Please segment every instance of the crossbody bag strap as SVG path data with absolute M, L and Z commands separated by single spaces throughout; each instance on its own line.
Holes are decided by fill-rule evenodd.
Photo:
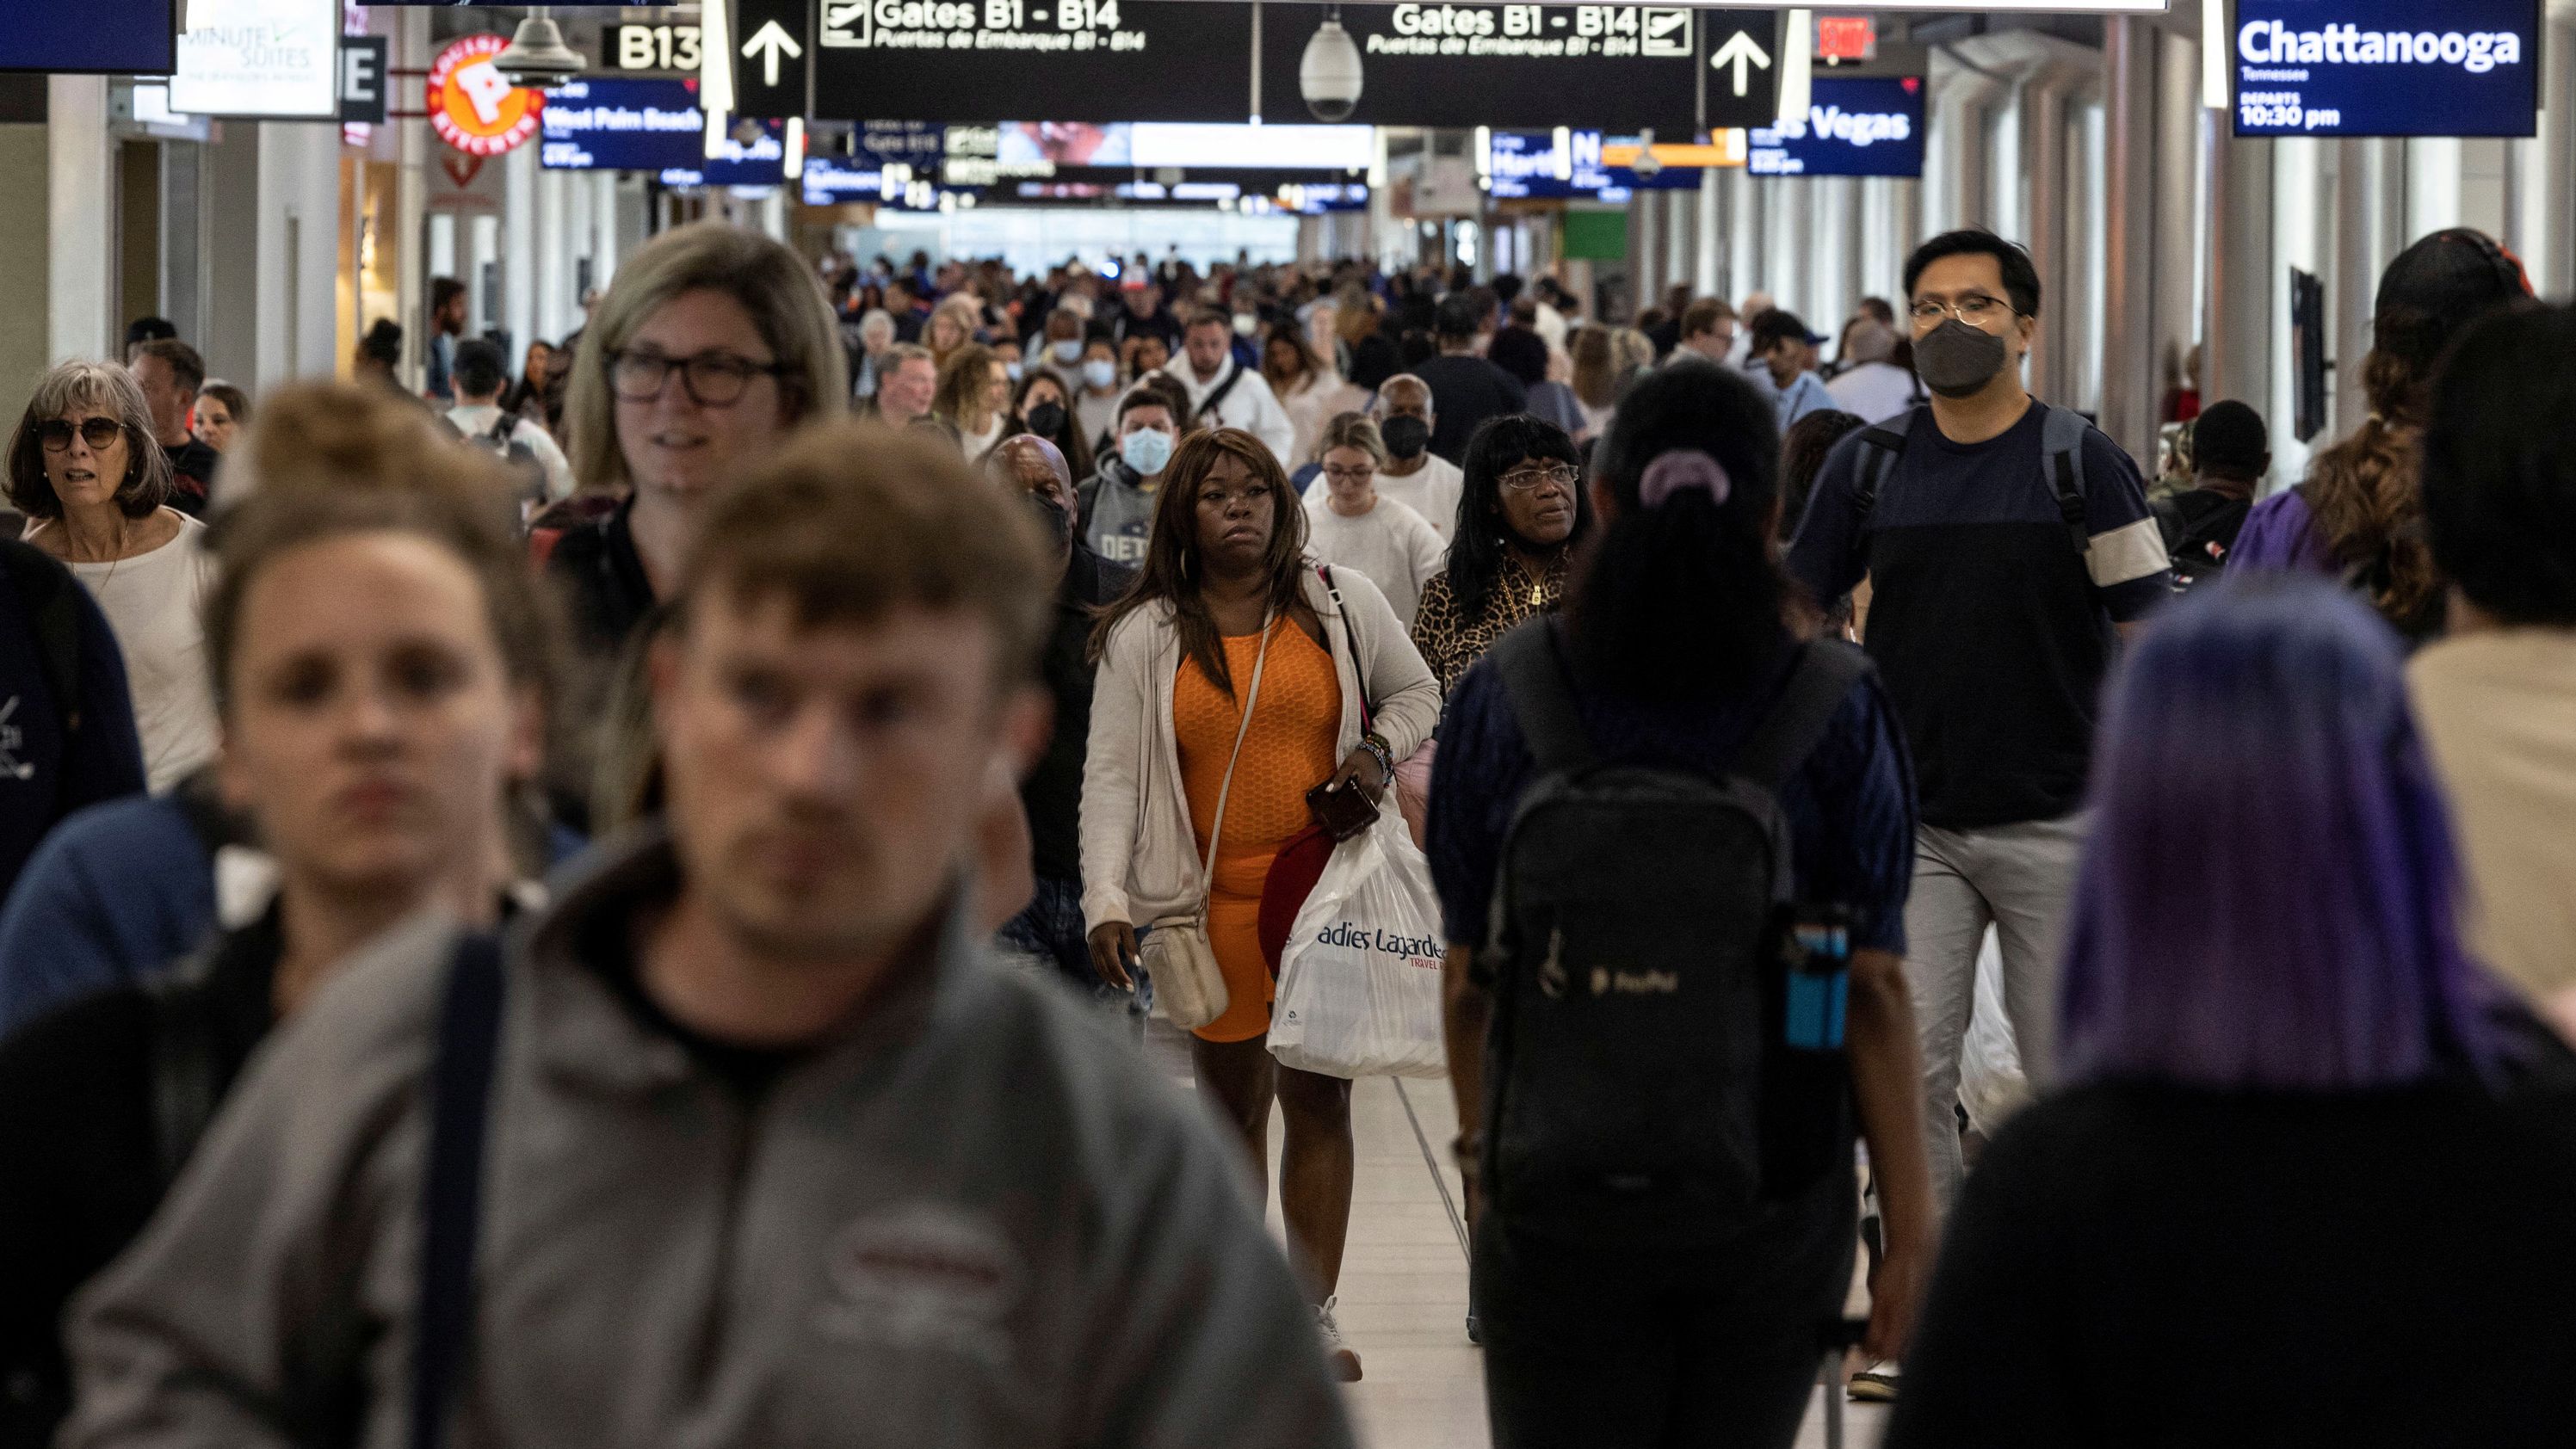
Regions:
M 1374 734 L 1374 710 L 1369 699 L 1365 665 L 1350 613 L 1340 593 L 1329 565 L 1318 565 L 1318 572 L 1339 617 L 1350 650 L 1354 676 L 1360 683 L 1359 706 L 1363 735 Z
M 1276 612 L 1265 612 L 1262 640 L 1238 729 L 1238 735 L 1222 782 L 1210 839 L 1203 860 L 1200 907 L 1204 912 L 1212 889 L 1213 859 L 1220 841 L 1232 779 L 1257 703 Z
M 474 1281 L 482 1213 L 484 1165 L 505 987 L 499 938 L 474 931 L 457 939 L 442 999 L 429 1085 L 431 1113 L 421 1201 L 423 1223 L 408 1449 L 440 1449 L 470 1358 L 476 1296 Z

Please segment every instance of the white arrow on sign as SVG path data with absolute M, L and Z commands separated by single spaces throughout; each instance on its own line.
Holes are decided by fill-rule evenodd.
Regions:
M 764 82 L 767 87 L 779 86 L 781 57 L 802 58 L 802 48 L 775 19 L 767 22 L 744 47 L 742 53 L 745 58 L 762 58 L 764 62 Z
M 1735 67 L 1733 89 L 1735 97 L 1742 98 L 1749 94 L 1749 66 L 1770 70 L 1773 58 L 1752 38 L 1750 32 L 1738 31 L 1712 57 L 1712 69 L 1723 71 L 1730 63 Z

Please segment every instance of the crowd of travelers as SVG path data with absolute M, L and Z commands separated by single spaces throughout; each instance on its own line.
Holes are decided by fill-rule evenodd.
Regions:
M 1825 1364 L 1892 1410 L 1889 1446 L 2528 1444 L 2564 1434 L 2551 1367 L 2576 1353 L 2557 1236 L 2576 1167 L 2576 399 L 2576 311 L 2540 304 L 2503 246 L 2464 229 L 2424 237 L 2379 282 L 2364 420 L 2282 480 L 2260 412 L 2228 400 L 2182 424 L 2177 469 L 2152 483 L 2117 440 L 2024 382 L 2046 300 L 2029 254 L 1982 230 L 1933 237 L 1831 337 L 1769 299 L 1666 295 L 1622 325 L 1554 279 L 1334 266 L 868 264 L 709 223 L 664 232 L 623 262 L 560 347 L 468 336 L 466 289 L 437 284 L 416 388 L 394 323 L 368 329 L 350 376 L 247 396 L 153 318 L 119 361 L 66 361 L 37 380 L 4 462 L 14 533 L 0 557 L 0 1449 L 237 1443 L 1347 1446 L 1367 1349 L 1337 1315 L 1357 1170 L 1351 1093 L 1293 1009 L 1307 907 L 1355 875 L 1420 901 L 1418 1044 L 1447 1066 L 1491 1441 L 1508 1449 L 1792 1444 Z M 2006 1121 L 1968 1119 L 1981 975 L 2034 1099 Z M 1192 1094 L 1144 1050 L 1146 1016 L 1186 1049 Z

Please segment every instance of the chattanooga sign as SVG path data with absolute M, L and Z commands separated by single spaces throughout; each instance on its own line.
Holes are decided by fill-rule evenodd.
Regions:
M 2234 41 L 2236 135 L 2511 137 L 2536 134 L 2540 78 L 2539 29 L 2541 0 L 2447 0 L 2435 7 L 2413 0 L 2241 0 Z

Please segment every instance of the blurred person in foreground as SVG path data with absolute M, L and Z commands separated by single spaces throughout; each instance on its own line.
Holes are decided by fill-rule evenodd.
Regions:
M 511 908 L 514 883 L 542 865 L 519 851 L 535 840 L 512 806 L 538 766 L 553 630 L 517 537 L 507 480 L 492 463 L 443 445 L 419 410 L 381 390 L 322 384 L 274 395 L 247 447 L 262 484 L 215 529 L 220 581 L 207 607 L 207 649 L 224 740 L 217 776 L 224 801 L 253 818 L 277 868 L 274 894 L 251 923 L 213 934 L 177 963 L 154 962 L 156 980 L 119 982 L 35 1021 L 0 1044 L 0 1230 L 19 1249 L 0 1259 L 0 1375 L 13 1389 L 0 1408 L 0 1444 L 42 1444 L 70 1403 L 60 1334 L 65 1301 L 139 1234 L 257 1047 L 372 941 L 423 910 L 488 924 Z
M 2452 832 L 2406 698 L 2399 638 L 2361 602 L 2323 579 L 2238 575 L 2197 589 L 2146 632 L 2113 686 L 2094 783 L 2094 816 L 2068 926 L 2061 1037 L 2066 1090 L 2022 1112 L 1985 1151 L 1954 1213 L 1889 1435 L 1889 1449 L 2187 1445 L 2382 1446 L 2545 1444 L 2566 1438 L 2565 1398 L 2554 1367 L 2576 1359 L 2576 1262 L 2558 1251 L 2576 1181 L 2567 1059 L 2470 966 L 2453 920 L 2462 893 Z
M 2474 954 L 2537 1005 L 2562 1034 L 2576 1042 L 2576 950 L 2576 754 L 2576 375 L 2534 362 L 2576 343 L 2576 311 L 2559 307 L 2515 313 L 2471 328 L 2434 391 L 2423 447 L 2422 506 L 2434 563 L 2451 584 L 2450 636 L 2423 649 L 2410 664 L 2410 683 L 2429 751 L 2449 793 L 2470 886 L 2465 928 Z
M 664 818 L 619 838 L 503 947 L 424 921 L 349 964 L 264 1052 L 142 1242 L 81 1300 L 72 1335 L 81 1393 L 67 1449 L 171 1442 L 610 1445 L 683 1438 L 701 1446 L 1351 1445 L 1296 1287 L 1211 1122 L 1061 994 L 994 969 L 975 912 L 977 806 L 997 762 L 1029 763 L 1047 730 L 1033 671 L 1045 627 L 1047 567 L 1026 511 L 933 440 L 846 425 L 817 428 L 710 501 L 650 671 L 669 799 Z

